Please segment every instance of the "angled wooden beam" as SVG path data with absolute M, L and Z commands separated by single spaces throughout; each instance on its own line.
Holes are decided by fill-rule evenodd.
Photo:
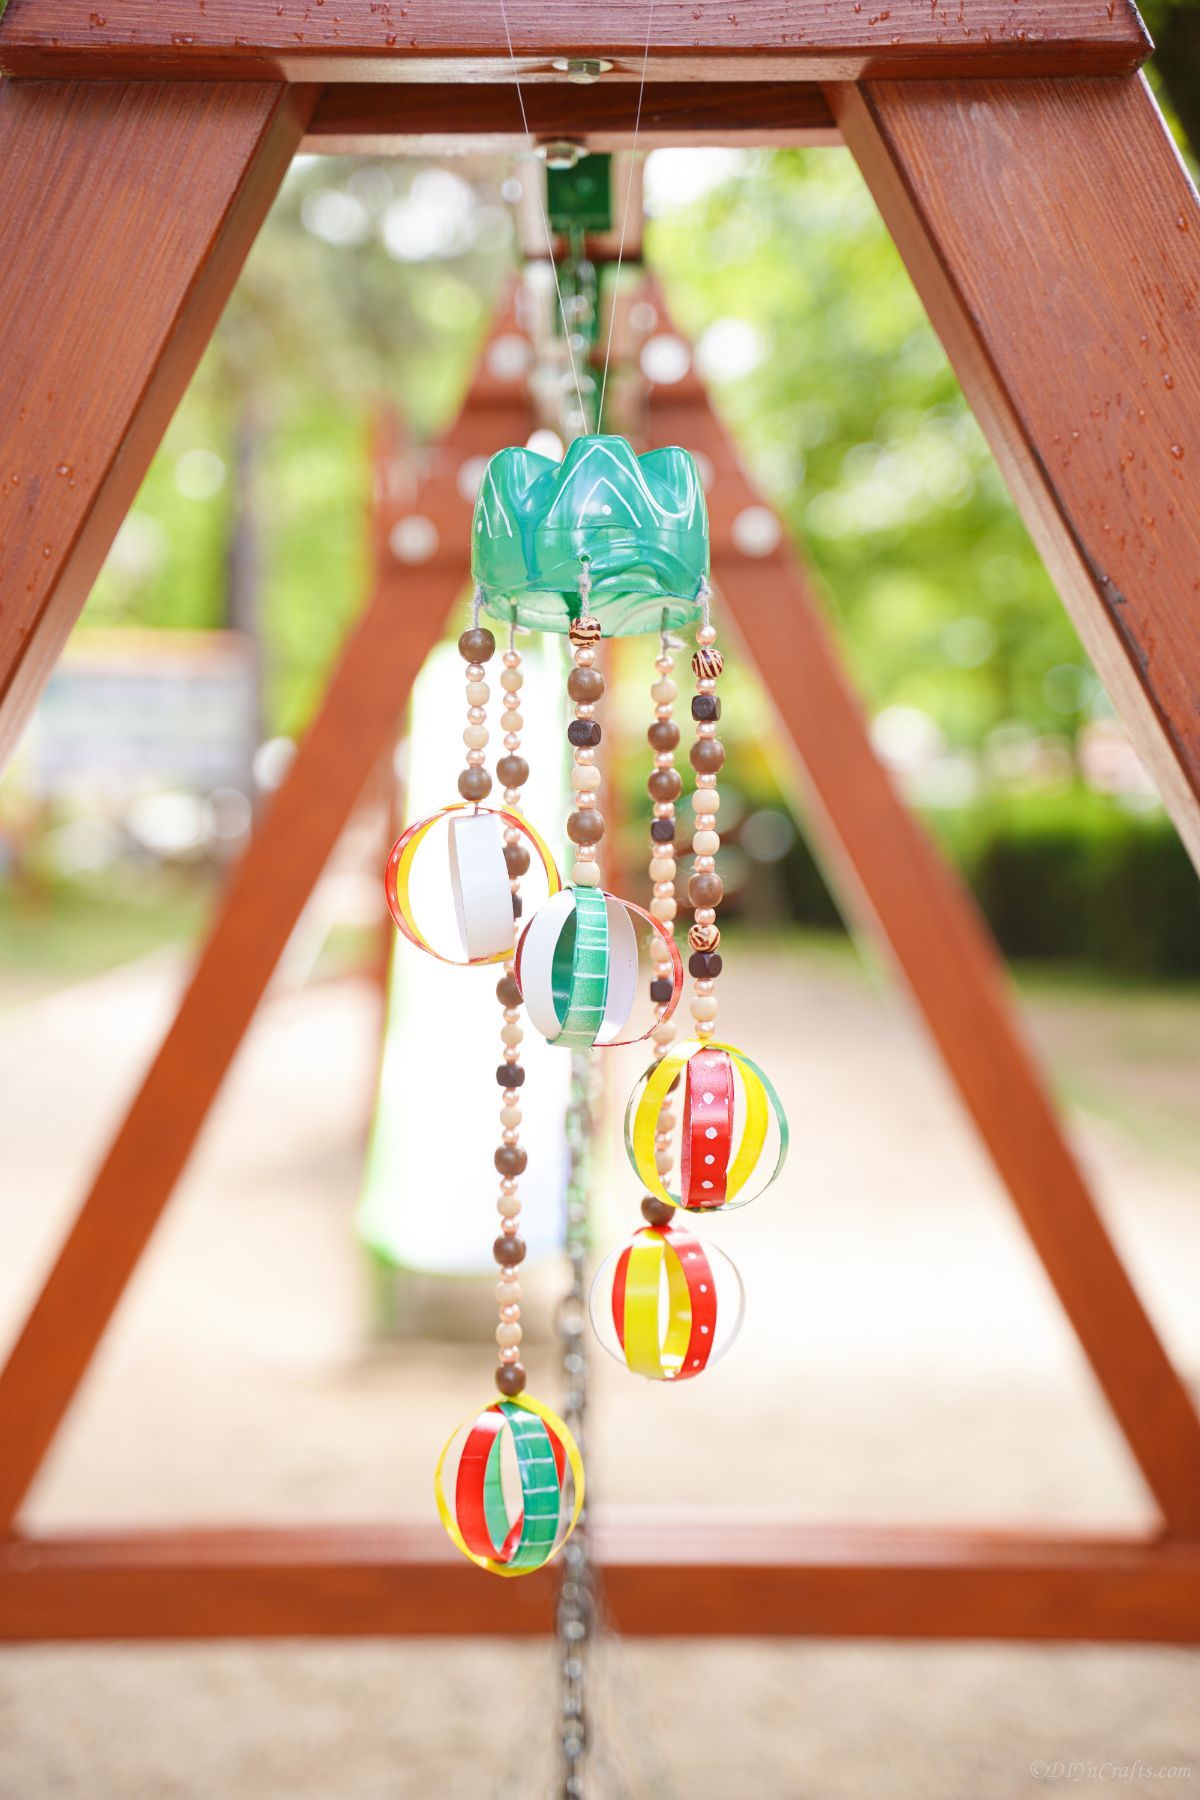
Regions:
M 523 95 L 529 134 L 539 140 L 570 140 L 599 152 L 629 150 L 636 139 L 640 149 L 695 143 L 707 146 L 826 145 L 841 142 L 821 86 L 792 81 L 773 83 L 662 82 L 646 85 L 639 121 L 637 85 L 601 82 L 588 86 L 532 83 Z M 305 152 L 335 154 L 445 154 L 453 152 L 501 153 L 524 150 L 529 142 L 514 84 L 476 84 L 470 89 L 467 106 L 442 83 L 329 84 L 316 108 L 303 144 Z
M 299 915 L 372 771 L 391 740 L 413 682 L 463 587 L 472 495 L 456 477 L 462 461 L 500 442 L 522 439 L 528 427 L 523 381 L 491 374 L 486 359 L 460 422 L 431 457 L 439 484 L 395 485 L 387 458 L 380 462 L 374 523 L 378 586 L 347 643 L 319 711 L 233 876 L 179 1009 L 0 1376 L 0 1532 L 11 1523 L 195 1144 L 206 1117 Z
M 73 0 L 11 0 L 0 33 L 0 72 L 18 76 L 244 78 L 267 76 L 298 81 L 426 80 L 464 83 L 507 80 L 511 72 L 505 23 L 494 0 L 410 0 L 400 9 L 369 0 L 338 0 L 336 7 L 315 8 L 301 0 L 147 0 L 124 0 L 99 14 Z M 1148 53 L 1148 39 L 1129 0 L 951 0 L 897 0 L 877 11 L 815 0 L 739 0 L 661 0 L 654 10 L 646 65 L 651 79 L 855 81 L 861 78 L 1099 72 L 1133 69 Z M 592 0 L 507 0 L 512 49 L 523 77 L 556 80 L 555 61 L 603 57 L 612 61 L 615 80 L 638 80 L 648 46 L 646 0 L 609 0 L 601 14 Z
M 1200 511 L 1195 498 L 1200 447 L 1200 360 L 1195 317 L 1200 284 L 1200 204 L 1143 79 L 869 85 L 830 89 L 830 102 L 1081 637 L 1195 860 L 1200 867 Z
M 91 86 L 2 83 L 0 87 L 0 165 L 3 169 L 3 250 L 0 261 L 0 764 L 4 760 L 51 669 L 209 336 L 307 124 L 315 91 L 264 84 Z
M 732 1516 L 700 1525 L 676 1518 L 657 1524 L 602 1519 L 593 1530 L 607 1616 L 625 1636 L 720 1636 L 1200 1643 L 1200 1547 L 1134 1539 L 900 1527 L 838 1527 L 755 1523 Z M 452 1551 L 439 1527 L 380 1524 L 337 1528 L 168 1531 L 12 1540 L 0 1544 L 0 1641 L 185 1640 L 224 1638 L 529 1636 L 553 1631 L 557 1588 L 554 1570 L 508 1584 L 489 1579 Z
M 1168 1358 L 1111 1243 L 1018 1022 L 1000 956 L 970 895 L 896 791 L 871 746 L 868 729 L 801 566 L 779 531 L 780 546 L 762 558 L 742 555 L 735 542 L 738 513 L 762 505 L 696 378 L 655 393 L 650 412 L 654 442 L 684 443 L 710 460 L 714 576 L 728 617 L 747 647 L 804 773 L 812 823 L 851 908 L 889 955 L 917 1004 L 954 1086 L 1009 1193 L 1170 1530 L 1200 1537 L 1200 1424 L 1184 1384 Z

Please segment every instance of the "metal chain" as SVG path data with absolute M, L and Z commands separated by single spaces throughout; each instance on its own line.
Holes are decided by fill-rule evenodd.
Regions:
M 585 1435 L 588 1367 L 586 1354 L 589 1160 L 595 1108 L 595 1074 L 590 1057 L 577 1052 L 572 1055 L 571 1094 L 565 1122 L 569 1157 L 566 1191 L 565 1249 L 569 1265 L 569 1286 L 559 1305 L 557 1319 L 565 1385 L 563 1417 L 586 1460 Z M 560 1700 L 561 1800 L 582 1800 L 588 1744 L 587 1682 L 589 1653 L 595 1621 L 595 1601 L 590 1555 L 588 1509 L 585 1505 L 576 1528 L 562 1551 L 563 1570 L 557 1615 L 557 1634 L 561 1655 Z

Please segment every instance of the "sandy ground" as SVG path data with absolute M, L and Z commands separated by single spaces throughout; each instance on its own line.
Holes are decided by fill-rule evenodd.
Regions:
M 730 1359 L 693 1386 L 669 1392 L 599 1369 L 589 1464 L 598 1509 L 620 1503 L 671 1515 L 722 1504 L 824 1520 L 899 1518 L 1138 1525 L 1152 1507 L 1011 1212 L 905 1010 L 839 957 L 765 950 L 731 959 L 722 1016 L 776 1076 L 793 1122 L 795 1153 L 776 1190 L 720 1227 L 749 1290 L 748 1322 Z M 471 1406 L 490 1363 L 481 1342 L 373 1339 L 368 1282 L 350 1230 L 376 1039 L 370 990 L 349 980 L 278 997 L 266 1008 L 28 1507 L 34 1526 L 429 1515 L 429 1471 L 447 1426 Z M 596 1795 L 827 1797 L 1021 1795 L 1074 1784 L 1157 1795 L 1200 1793 L 1200 1655 L 1156 1651 L 664 1643 L 608 1645 L 599 1675 Z M 550 1794 L 554 1657 L 548 1645 L 370 1645 L 43 1649 L 0 1652 L 0 1795 L 286 1800 Z M 0 1118 L 7 1177 L 0 1203 L 0 1334 L 11 1334 L 105 1142 L 116 1109 L 161 1031 L 180 977 L 166 957 L 0 1014 Z M 1071 1123 L 1111 1227 L 1171 1349 L 1194 1380 L 1200 1368 L 1200 1188 L 1178 1045 L 1196 1041 L 1196 1016 L 1177 1009 L 1100 1031 L 1095 1001 L 1036 1003 L 1032 1023 L 1071 1094 L 1129 1093 L 1131 1113 L 1075 1111 Z M 599 1237 L 605 1249 L 632 1223 L 638 1193 L 614 1160 L 599 1183 Z M 1174 1066 L 1171 1129 L 1156 1130 L 1154 1056 Z M 551 1345 L 530 1347 L 531 1387 L 549 1397 L 556 1389 Z M 628 1055 L 613 1084 L 623 1094 L 636 1065 Z M 1039 1763 L 1064 1764 L 1061 1778 L 1030 1774 Z M 491 1301 L 479 1288 L 480 1340 Z M 1149 1774 L 1182 1763 L 1194 1777 Z

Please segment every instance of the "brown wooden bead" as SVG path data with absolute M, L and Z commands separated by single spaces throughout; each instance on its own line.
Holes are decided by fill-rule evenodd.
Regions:
M 589 615 L 572 620 L 568 629 L 569 640 L 575 647 L 593 647 L 601 640 L 602 628 L 599 620 Z
M 510 880 L 519 878 L 529 870 L 531 860 L 529 851 L 523 843 L 518 842 L 514 844 L 505 844 L 503 850 L 507 870 Z
M 701 925 L 693 924 L 688 933 L 688 942 L 691 949 L 700 952 L 714 951 L 719 944 L 721 935 L 717 925 Z
M 670 1001 L 674 992 L 674 985 L 671 979 L 658 977 L 652 980 L 650 984 L 650 999 L 656 1004 L 664 1004 Z
M 512 1009 L 520 1007 L 522 1003 L 521 991 L 514 977 L 509 975 L 505 975 L 497 982 L 496 997 L 505 1008 Z
M 463 799 L 469 802 L 479 802 L 486 798 L 492 787 L 492 777 L 485 768 L 470 766 L 462 771 L 458 778 L 458 790 Z
M 484 627 L 477 626 L 463 632 L 458 641 L 458 647 L 460 654 L 467 663 L 484 663 L 491 659 L 496 649 L 496 641 L 491 631 Z
M 641 1202 L 642 1217 L 652 1226 L 665 1226 L 671 1224 L 677 1209 L 654 1196 L 646 1195 Z
M 509 789 L 515 789 L 524 785 L 529 776 L 529 765 L 525 759 L 515 754 L 509 754 L 499 759 L 496 765 L 496 775 L 502 787 Z
M 666 752 L 674 750 L 680 742 L 680 730 L 678 725 L 670 720 L 655 720 L 648 729 L 647 736 L 650 746 L 657 752 Z
M 699 980 L 711 980 L 717 978 L 722 972 L 723 962 L 719 954 L 709 951 L 696 951 L 689 959 L 688 968 L 693 977 Z
M 498 1066 L 496 1072 L 496 1080 L 501 1087 L 507 1089 L 516 1089 L 523 1085 L 525 1080 L 525 1071 L 519 1064 L 511 1063 L 505 1063 Z
M 512 905 L 514 920 L 518 920 L 522 917 L 523 911 L 523 901 L 521 896 L 514 892 L 512 896 Z
M 501 1175 L 510 1178 L 521 1175 L 527 1167 L 527 1152 L 519 1146 L 502 1144 L 494 1152 L 494 1166 Z
M 577 719 L 570 722 L 567 731 L 568 742 L 575 748 L 594 748 L 601 742 L 602 732 L 599 723 L 590 719 Z
M 605 693 L 605 681 L 600 671 L 591 667 L 573 667 L 567 679 L 567 692 L 572 701 L 578 704 L 595 704 Z
M 519 1362 L 500 1364 L 496 1371 L 495 1380 L 497 1389 L 503 1396 L 512 1398 L 524 1391 L 527 1377 L 525 1367 Z
M 698 908 L 706 908 L 718 906 L 723 896 L 723 882 L 716 873 L 701 873 L 692 875 L 688 884 L 688 897 L 691 904 Z
M 502 1234 L 495 1239 L 493 1247 L 494 1260 L 502 1267 L 513 1267 L 518 1265 L 524 1260 L 526 1253 L 525 1241 L 518 1236 Z
M 698 722 L 715 722 L 721 718 L 721 703 L 715 695 L 703 693 L 693 696 L 691 703 L 692 718 Z
M 655 818 L 651 821 L 650 834 L 653 841 L 661 845 L 673 844 L 676 835 L 677 825 L 674 818 Z
M 682 792 L 682 778 L 677 770 L 668 768 L 652 770 L 647 782 L 647 789 L 651 799 L 657 802 L 668 802 L 676 800 Z
M 691 661 L 692 670 L 698 679 L 717 679 L 721 674 L 724 667 L 723 657 L 720 651 L 712 646 L 700 646 L 693 655 Z
M 699 773 L 714 774 L 720 771 L 725 762 L 725 753 L 723 745 L 716 738 L 697 738 L 690 748 L 689 757 L 692 767 Z
M 603 818 L 595 808 L 584 811 L 577 811 L 570 814 L 566 826 L 567 837 L 574 843 L 580 845 L 593 845 L 599 842 L 604 835 L 605 827 Z

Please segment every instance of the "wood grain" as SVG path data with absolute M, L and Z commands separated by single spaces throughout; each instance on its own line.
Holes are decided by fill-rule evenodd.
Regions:
M 347 0 L 317 8 L 307 0 L 124 0 L 101 11 L 72 0 L 11 0 L 0 31 L 0 71 L 21 76 L 130 77 L 282 77 L 297 81 L 396 79 L 419 72 L 423 81 L 507 80 L 511 72 L 503 21 L 494 0 Z M 1139 65 L 1150 45 L 1129 0 L 893 0 L 880 8 L 795 0 L 657 0 L 648 66 L 652 78 L 851 80 L 873 77 L 1127 71 Z M 554 58 L 603 56 L 616 61 L 615 80 L 640 77 L 647 30 L 646 0 L 553 0 L 507 0 L 513 48 L 524 75 L 554 80 Z
M 173 1189 L 294 925 L 379 757 L 391 742 L 413 682 L 466 581 L 470 509 L 454 478 L 461 460 L 503 442 L 521 441 L 529 428 L 522 382 L 489 375 L 485 362 L 470 408 L 431 462 L 440 482 L 437 490 L 394 483 L 391 468 L 382 468 L 376 488 L 383 497 L 374 524 L 379 566 L 375 593 L 350 637 L 320 709 L 234 874 L 178 1012 L 116 1137 L 0 1377 L 0 1530 L 11 1523 Z M 387 550 L 388 523 L 415 511 L 432 520 L 437 536 L 432 557 L 417 568 L 403 568 Z
M 848 682 L 801 565 L 785 544 L 762 559 L 738 554 L 731 537 L 738 512 L 761 503 L 696 380 L 691 377 L 653 397 L 649 414 L 654 443 L 684 443 L 710 460 L 713 566 L 722 620 L 731 621 L 760 674 L 802 771 L 807 814 L 852 915 L 871 931 L 907 985 L 953 1083 L 1013 1202 L 1158 1504 L 1173 1530 L 1200 1535 L 1200 1421 L 1115 1252 L 1024 1037 L 998 952 L 969 893 L 897 793 L 872 748 L 865 718 Z
M 599 1521 L 593 1534 L 606 1615 L 624 1635 L 1023 1640 L 1193 1644 L 1200 1642 L 1200 1547 L 1121 1538 L 1044 1536 L 898 1527 L 848 1528 L 753 1523 L 733 1516 L 697 1523 Z M 0 1641 L 418 1636 L 543 1636 L 553 1629 L 557 1584 L 554 1570 L 507 1583 L 487 1578 L 452 1551 L 439 1527 L 384 1524 L 328 1529 L 190 1531 L 10 1540 L 0 1544 Z
M 526 148 L 527 138 L 515 89 L 511 83 L 452 88 L 440 83 L 334 83 L 325 88 L 304 141 L 304 151 L 331 154 L 502 152 Z M 636 142 L 644 149 L 691 143 L 731 147 L 838 143 L 840 139 L 821 86 L 796 81 L 772 83 L 666 82 L 647 84 Z M 529 128 L 535 138 L 565 138 L 601 152 L 628 149 L 633 145 L 638 88 L 631 83 L 600 83 L 583 87 L 562 83 L 532 84 L 524 95 Z
M 1200 508 L 1195 501 L 1200 454 L 1200 205 L 1142 78 L 1024 82 L 881 84 L 829 91 L 833 108 L 1074 622 L 1198 866 L 1200 862 Z
M 5 340 L 0 362 L 0 763 L 8 752 L 51 669 L 218 317 L 308 120 L 313 93 L 259 84 L 108 86 L 0 83 L 0 166 L 5 170 L 0 305 Z

